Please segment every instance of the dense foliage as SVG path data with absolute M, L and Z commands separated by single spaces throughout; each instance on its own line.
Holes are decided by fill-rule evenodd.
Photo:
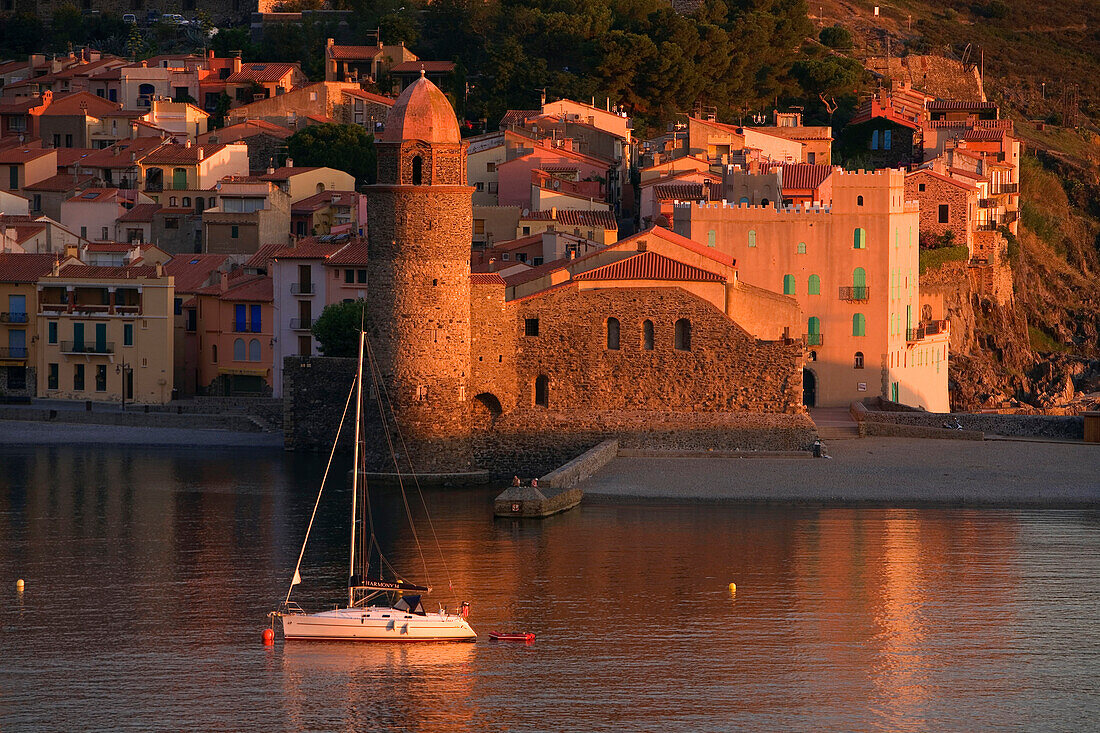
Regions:
M 358 353 L 358 334 L 364 318 L 366 303 L 363 299 L 358 301 L 337 303 L 326 306 L 312 326 L 312 333 L 317 340 L 322 354 L 327 357 L 356 357 Z
M 320 124 L 303 128 L 287 139 L 287 155 L 294 160 L 295 165 L 328 167 L 347 172 L 355 177 L 357 186 L 375 182 L 376 162 L 373 135 L 367 132 L 362 126 L 346 124 Z

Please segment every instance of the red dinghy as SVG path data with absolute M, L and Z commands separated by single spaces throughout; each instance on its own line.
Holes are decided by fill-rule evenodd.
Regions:
M 518 632 L 502 632 L 494 631 L 489 633 L 489 638 L 494 641 L 498 640 L 503 641 L 519 641 L 529 643 L 535 642 L 535 634 L 530 632 L 526 633 Z

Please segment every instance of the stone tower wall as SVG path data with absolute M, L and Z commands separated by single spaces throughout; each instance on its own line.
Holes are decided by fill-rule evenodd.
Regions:
M 471 191 L 466 185 L 378 185 L 368 188 L 369 284 L 368 332 L 385 388 L 406 442 L 412 469 L 418 472 L 452 472 L 472 468 L 469 446 L 470 296 L 469 255 L 472 227 Z M 406 168 L 413 154 L 423 154 L 422 142 L 380 146 L 379 180 L 397 179 L 396 172 Z M 464 152 L 460 146 L 439 145 L 434 180 L 449 178 L 438 171 L 439 156 L 449 152 L 448 162 L 465 170 Z M 427 175 L 432 156 L 425 156 L 424 170 Z

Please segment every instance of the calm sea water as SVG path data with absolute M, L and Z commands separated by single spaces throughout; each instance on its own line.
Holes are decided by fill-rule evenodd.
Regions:
M 1095 730 L 1100 713 L 1100 512 L 693 506 L 587 506 L 540 523 L 492 519 L 489 491 L 431 492 L 426 496 L 445 561 L 425 542 L 437 602 L 472 601 L 477 644 L 376 645 L 260 643 L 266 615 L 284 595 L 320 478 L 317 459 L 283 455 L 59 447 L 0 453 L 0 730 L 288 730 L 533 731 L 662 730 Z M 340 599 L 346 566 L 346 488 L 327 493 L 294 599 L 317 611 Z M 393 493 L 375 498 L 384 546 L 392 562 L 419 581 L 422 566 Z M 485 634 L 493 629 L 534 631 L 535 644 L 490 643 Z M 13 587 L 19 576 L 28 584 L 21 595 Z

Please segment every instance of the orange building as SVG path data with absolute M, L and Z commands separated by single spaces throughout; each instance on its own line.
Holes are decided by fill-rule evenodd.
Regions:
M 243 268 L 222 274 L 218 283 L 195 291 L 198 338 L 198 390 L 208 395 L 271 394 L 274 336 L 272 278 L 267 275 L 247 274 Z

